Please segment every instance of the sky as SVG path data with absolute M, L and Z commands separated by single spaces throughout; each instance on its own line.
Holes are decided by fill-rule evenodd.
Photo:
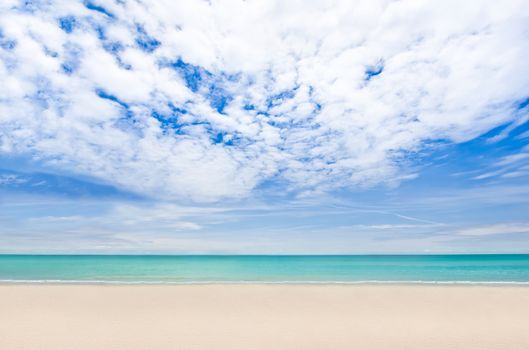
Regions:
M 182 1 L 118 0 L 3 0 L 0 4 L 0 253 L 207 254 L 342 254 L 529 253 L 529 8 L 524 0 L 478 1 L 362 0 L 358 1 L 190 0 Z

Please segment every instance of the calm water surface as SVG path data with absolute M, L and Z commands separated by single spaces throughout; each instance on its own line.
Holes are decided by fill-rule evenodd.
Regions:
M 412 282 L 417 283 L 508 283 L 529 284 L 529 255 L 426 255 L 372 256 L 189 256 L 59 255 L 0 255 L 0 282 L 39 282 L 54 281 L 58 282 L 131 283 L 198 283 L 219 282 L 308 283 Z

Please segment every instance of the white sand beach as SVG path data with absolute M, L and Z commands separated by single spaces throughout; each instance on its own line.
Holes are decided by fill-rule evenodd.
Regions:
M 199 349 L 406 349 L 529 350 L 529 287 L 465 286 L 365 285 L 344 286 L 333 285 L 185 285 L 161 286 L 48 285 L 0 285 L 0 350 L 70 350 L 119 349 L 136 350 Z

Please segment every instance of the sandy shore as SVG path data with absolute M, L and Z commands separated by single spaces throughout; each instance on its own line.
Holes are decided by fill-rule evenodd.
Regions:
M 144 349 L 154 350 L 181 349 L 396 349 L 477 349 L 529 350 L 529 287 L 445 286 L 305 286 L 297 285 L 123 286 L 38 285 L 0 285 L 0 349 L 10 350 L 35 349 L 45 350 Z

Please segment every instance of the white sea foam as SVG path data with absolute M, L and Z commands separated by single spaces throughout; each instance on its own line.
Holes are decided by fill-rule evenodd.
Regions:
M 0 284 L 74 284 L 83 285 L 81 284 L 92 285 L 106 284 L 113 285 L 246 285 L 250 284 L 265 285 L 355 285 L 367 285 L 371 284 L 412 285 L 416 284 L 421 285 L 425 284 L 428 285 L 529 285 L 529 281 L 423 281 L 419 280 L 403 281 L 367 280 L 357 281 L 259 281 L 258 280 L 252 281 L 129 281 L 107 280 L 62 280 L 52 279 L 30 280 L 4 279 L 0 279 Z

